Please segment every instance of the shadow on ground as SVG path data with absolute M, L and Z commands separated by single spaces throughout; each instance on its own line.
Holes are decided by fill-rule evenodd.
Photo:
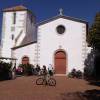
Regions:
M 84 92 L 79 92 L 69 93 L 65 93 L 61 94 L 61 100 L 100 100 L 100 90 L 92 89 L 94 90 L 87 90 Z
M 89 81 L 89 85 L 91 85 L 100 86 L 100 80 L 91 80 L 93 81 Z

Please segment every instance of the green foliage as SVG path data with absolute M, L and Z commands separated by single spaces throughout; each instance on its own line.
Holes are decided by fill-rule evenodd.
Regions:
M 92 47 L 100 50 L 100 12 L 98 12 L 95 17 L 94 23 L 92 25 L 89 30 L 89 32 L 87 36 L 87 40 L 88 44 Z
M 26 75 L 32 75 L 32 65 L 31 64 L 27 64 L 26 69 Z
M 76 70 L 75 68 L 73 69 L 72 70 L 68 75 L 69 78 L 78 78 L 78 79 L 82 78 L 83 73 L 79 70 Z
M 10 79 L 11 77 L 11 69 L 10 71 L 12 64 L 11 63 L 7 63 L 2 61 L 0 61 L 0 80 Z
M 32 75 L 32 71 L 33 65 L 31 64 L 20 64 L 19 67 L 21 67 L 23 70 L 23 74 L 26 75 Z

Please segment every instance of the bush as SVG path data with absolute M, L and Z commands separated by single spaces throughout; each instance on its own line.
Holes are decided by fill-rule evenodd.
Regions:
M 72 70 L 68 75 L 68 77 L 73 78 L 80 78 L 78 79 L 82 78 L 82 74 L 83 74 L 80 70 L 72 69 Z
M 16 74 L 19 75 L 33 75 L 33 65 L 31 64 L 20 64 L 16 71 Z
M 25 67 L 25 75 L 32 75 L 33 74 L 32 71 L 32 65 L 31 64 L 27 64 Z
M 16 74 L 19 75 L 23 75 L 24 73 L 23 72 L 23 68 L 19 67 L 16 69 Z
M 4 80 L 11 79 L 12 78 L 12 74 L 11 69 L 12 64 L 10 63 L 2 62 L 1 60 L 0 65 L 0 80 Z
M 76 78 L 77 78 L 81 79 L 83 74 L 79 69 L 76 73 Z

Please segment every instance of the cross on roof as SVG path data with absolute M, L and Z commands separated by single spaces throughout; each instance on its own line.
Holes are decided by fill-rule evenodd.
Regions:
M 63 9 L 61 7 L 59 10 L 59 15 L 63 15 Z

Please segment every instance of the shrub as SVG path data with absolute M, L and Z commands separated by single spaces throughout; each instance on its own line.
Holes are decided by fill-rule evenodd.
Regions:
M 4 80 L 11 79 L 12 78 L 12 74 L 11 69 L 12 64 L 10 63 L 2 62 L 1 60 L 0 65 L 0 80 Z
M 20 75 L 32 75 L 33 73 L 33 65 L 31 64 L 20 64 L 16 71 L 17 74 Z
M 82 78 L 82 74 L 83 74 L 80 70 L 72 69 L 72 70 L 68 75 L 68 77 L 73 78 L 80 78 L 78 79 Z
M 81 79 L 83 74 L 79 69 L 77 72 L 76 70 L 76 78 L 77 78 Z
M 25 75 L 32 75 L 33 74 L 32 71 L 32 65 L 30 64 L 26 64 L 25 67 Z

